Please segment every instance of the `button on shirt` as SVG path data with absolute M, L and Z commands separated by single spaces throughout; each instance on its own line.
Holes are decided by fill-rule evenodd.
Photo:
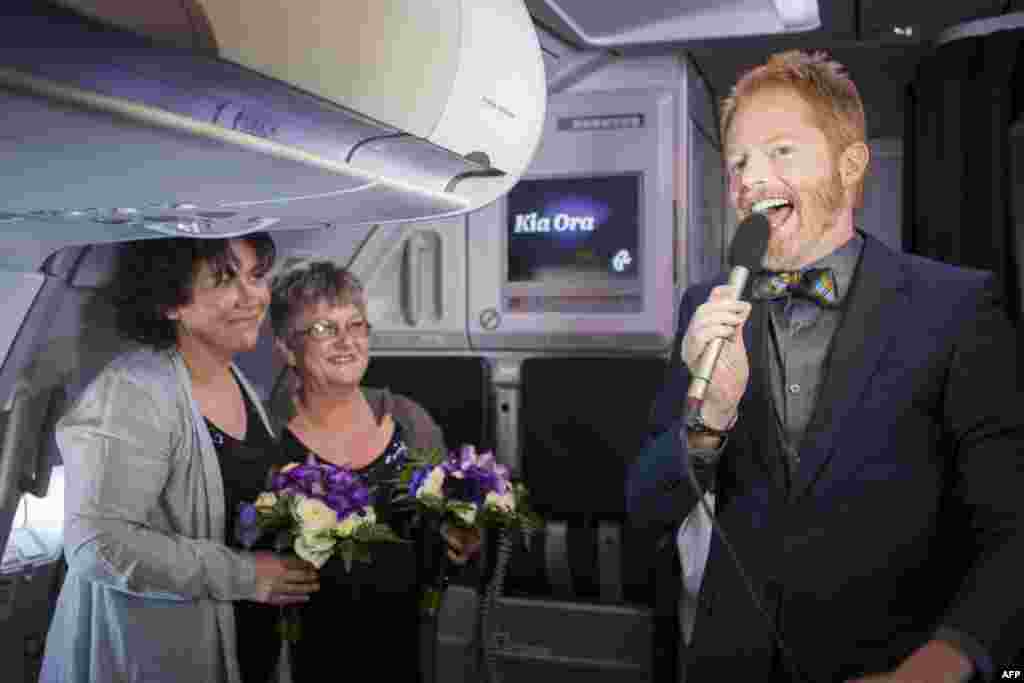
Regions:
M 821 383 L 824 362 L 841 319 L 843 308 L 825 309 L 813 302 L 798 297 L 789 297 L 767 302 L 771 321 L 771 335 L 765 335 L 769 361 L 769 379 L 781 442 L 790 474 L 799 464 L 799 448 L 815 407 Z M 828 255 L 811 264 L 807 268 L 833 268 L 840 298 L 843 302 L 848 294 L 863 247 L 864 239 L 856 233 L 853 238 Z

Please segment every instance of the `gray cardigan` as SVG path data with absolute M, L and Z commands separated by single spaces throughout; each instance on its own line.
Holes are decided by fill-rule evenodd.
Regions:
M 393 393 L 386 388 L 360 387 L 379 424 L 384 416 L 390 414 L 393 420 L 402 427 L 406 445 L 412 449 L 446 448 L 442 430 L 422 406 L 405 396 Z M 287 388 L 288 382 L 279 382 L 269 402 L 268 408 L 276 434 L 281 434 L 288 422 L 295 414 L 292 392 Z
M 66 467 L 65 554 L 69 567 L 47 640 L 41 683 L 148 682 L 240 683 L 232 600 L 255 598 L 256 590 L 254 555 L 224 545 L 225 509 L 223 486 L 216 452 L 191 391 L 191 378 L 178 351 L 141 349 L 119 356 L 91 383 L 57 427 L 57 441 Z M 254 391 L 237 369 L 233 368 L 268 429 L 271 425 Z

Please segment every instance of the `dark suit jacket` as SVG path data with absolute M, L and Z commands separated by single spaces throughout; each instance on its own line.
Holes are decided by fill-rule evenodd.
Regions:
M 756 304 L 744 332 L 752 376 L 739 407 L 739 419 L 718 466 L 718 519 L 799 667 L 815 681 L 832 681 L 891 669 L 944 625 L 970 635 L 989 651 L 996 666 L 1014 659 L 1024 633 L 1024 593 L 1017 578 L 1024 553 L 1024 432 L 1015 335 L 996 299 L 989 275 L 896 253 L 866 234 L 864 252 L 828 357 L 819 401 L 803 442 L 793 486 L 787 486 L 773 419 L 763 340 L 770 324 L 764 304 Z M 629 471 L 626 495 L 631 524 L 670 533 L 662 556 L 675 557 L 674 531 L 697 502 L 686 475 L 687 451 L 678 434 L 690 377 L 678 350 L 694 310 L 723 279 L 690 288 L 682 300 L 677 338 L 664 385 L 653 406 L 651 440 Z M 775 670 L 773 641 L 717 532 L 704 576 L 687 681 L 763 680 Z M 676 573 L 661 571 L 659 624 L 672 623 L 679 582 Z M 675 644 L 672 637 L 660 641 L 662 655 L 669 655 Z

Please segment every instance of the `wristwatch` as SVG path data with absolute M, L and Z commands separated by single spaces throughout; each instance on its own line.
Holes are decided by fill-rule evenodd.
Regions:
M 699 409 L 688 414 L 685 421 L 686 428 L 688 432 L 696 434 L 706 434 L 725 438 L 736 423 L 736 416 L 725 430 L 720 430 L 710 427 L 704 420 Z

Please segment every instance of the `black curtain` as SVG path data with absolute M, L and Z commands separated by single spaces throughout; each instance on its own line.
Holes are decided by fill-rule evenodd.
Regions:
M 1020 69 L 1024 30 L 1012 30 L 956 40 L 938 47 L 922 60 L 908 91 L 904 137 L 904 197 L 903 250 L 948 263 L 991 271 L 1001 279 L 1008 316 L 1018 323 L 1021 310 L 1021 280 L 1017 260 L 1009 128 L 1018 115 L 1024 98 Z

